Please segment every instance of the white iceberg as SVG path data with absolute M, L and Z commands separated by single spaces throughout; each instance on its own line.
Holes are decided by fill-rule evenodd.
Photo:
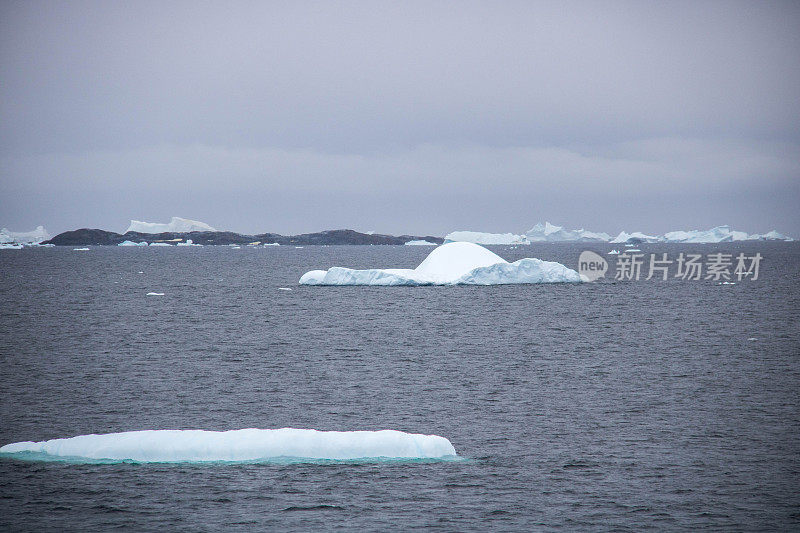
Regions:
M 131 232 L 148 233 L 152 234 L 168 232 L 177 233 L 186 233 L 196 231 L 209 231 L 214 232 L 218 230 L 205 223 L 193 220 L 177 217 L 173 217 L 169 223 L 154 223 L 132 220 L 126 232 Z
M 174 246 L 166 242 L 153 242 L 149 244 L 149 246 L 154 247 L 165 247 Z
M 612 238 L 606 233 L 589 231 L 582 228 L 578 230 L 567 230 L 560 226 L 556 226 L 548 222 L 543 223 L 538 223 L 525 234 L 527 240 L 531 242 L 566 242 L 570 241 L 587 242 L 606 242 Z
M 276 242 L 274 243 L 265 243 L 261 246 L 267 247 L 274 246 L 280 246 L 280 244 Z
M 793 241 L 794 239 L 790 237 L 780 233 L 775 230 L 774 230 L 762 235 L 756 235 L 761 240 L 776 240 L 789 241 Z
M 428 241 L 424 240 L 412 240 L 405 243 L 403 243 L 407 246 L 436 246 L 436 243 L 432 243 Z
M 22 249 L 23 245 L 21 244 L 7 243 L 0 243 L 0 249 Z
M 673 231 L 664 234 L 663 239 L 666 242 L 679 243 L 714 243 L 750 240 L 754 237 L 759 236 L 751 236 L 744 232 L 731 230 L 729 226 L 723 225 L 707 230 Z
M 34 244 L 51 239 L 50 235 L 44 227 L 40 225 L 35 230 L 27 232 L 13 232 L 6 228 L 0 229 L 0 243 L 6 244 L 10 243 L 17 244 Z
M 613 240 L 609 241 L 611 243 L 640 243 L 638 242 L 654 243 L 662 241 L 662 237 L 649 235 L 639 232 L 628 233 L 622 230 Z
M 444 239 L 445 243 L 454 242 L 466 242 L 484 245 L 499 245 L 522 244 L 527 244 L 527 240 L 524 236 L 511 233 L 492 233 L 468 231 L 457 231 L 447 234 Z
M 727 225 L 722 225 L 706 230 L 696 230 L 674 231 L 668 232 L 660 236 L 647 235 L 641 232 L 627 233 L 623 231 L 610 243 L 638 243 L 643 242 L 652 243 L 656 242 L 677 243 L 716 243 L 761 240 L 777 240 L 792 241 L 793 239 L 774 230 L 762 235 L 733 230 Z
M 73 251 L 88 251 L 91 249 L 87 247 L 81 247 L 79 248 L 74 248 Z
M 558 282 L 581 282 L 580 277 L 578 273 L 557 262 L 548 262 L 533 258 L 526 258 L 510 263 L 480 245 L 467 242 L 451 242 L 442 245 L 433 250 L 421 264 L 414 269 L 378 269 L 360 270 L 338 267 L 333 267 L 327 270 L 315 270 L 305 273 L 298 282 L 305 285 L 456 285 L 460 284 L 483 285 L 543 283 Z
M 614 249 L 613 249 L 607 253 L 609 254 L 607 255 L 617 255 L 621 253 L 618 250 Z
M 344 460 L 387 458 L 394 459 L 427 459 L 454 458 L 458 455 L 449 440 L 440 436 L 407 433 L 393 430 L 371 431 L 319 431 L 308 429 L 283 428 L 279 429 L 245 429 L 226 431 L 182 430 L 149 430 L 95 435 L 87 435 L 36 442 L 18 442 L 0 447 L 0 454 L 21 454 L 46 459 L 59 458 L 91 460 L 154 462 L 254 461 L 286 458 Z
M 188 239 L 184 242 L 180 242 L 176 243 L 176 246 L 183 247 L 196 247 L 201 246 L 203 245 L 194 243 L 192 239 Z
M 139 243 L 128 240 L 126 240 L 116 245 L 119 246 L 123 246 L 127 247 L 130 246 L 137 247 L 144 246 L 148 246 L 148 242 L 139 242 Z

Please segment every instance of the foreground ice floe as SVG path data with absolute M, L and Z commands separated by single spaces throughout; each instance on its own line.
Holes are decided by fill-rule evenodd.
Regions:
M 557 262 L 548 262 L 533 258 L 526 258 L 510 263 L 482 246 L 468 242 L 450 242 L 442 245 L 433 250 L 421 264 L 414 269 L 379 269 L 357 270 L 340 267 L 333 267 L 327 270 L 315 270 L 308 272 L 301 277 L 299 283 L 307 285 L 452 285 L 461 284 L 484 285 L 544 283 L 553 282 L 581 282 L 578 273 Z
M 169 223 L 154 223 L 132 220 L 126 232 L 153 233 L 162 233 L 166 232 L 183 233 L 197 231 L 217 231 L 216 229 L 205 223 L 193 220 L 177 217 L 173 217 Z
M 377 458 L 404 459 L 426 459 L 456 457 L 456 451 L 448 439 L 434 435 L 412 434 L 394 430 L 342 432 L 284 428 L 280 429 L 245 429 L 219 432 L 199 430 L 150 430 L 94 435 L 88 435 L 37 442 L 19 442 L 0 447 L 1 454 L 21 454 L 36 459 L 68 458 L 73 459 L 154 462 L 253 461 L 283 458 L 346 460 Z

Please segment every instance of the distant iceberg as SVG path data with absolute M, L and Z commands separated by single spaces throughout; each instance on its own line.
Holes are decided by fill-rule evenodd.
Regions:
M 169 223 L 154 223 L 132 220 L 126 232 L 150 233 L 152 234 L 169 232 L 176 233 L 186 233 L 196 231 L 207 231 L 214 232 L 218 230 L 203 222 L 177 217 L 173 217 Z
M 527 244 L 527 238 L 523 235 L 518 235 L 510 233 L 491 233 L 468 231 L 455 231 L 446 235 L 444 239 L 445 243 L 452 242 L 467 242 L 484 245 L 500 245 Z
M 608 242 L 611 238 L 609 234 L 601 232 L 592 232 L 582 228 L 578 230 L 567 230 L 560 226 L 556 226 L 548 222 L 543 223 L 538 223 L 525 234 L 527 240 L 531 242 L 568 242 L 572 241 L 581 242 Z
M 13 232 L 6 228 L 2 228 L 0 231 L 0 243 L 5 244 L 13 243 L 14 244 L 34 244 L 51 239 L 50 235 L 44 227 L 40 225 L 35 230 L 27 232 Z
M 749 235 L 745 232 L 731 230 L 729 226 L 723 225 L 707 230 L 676 231 L 665 233 L 663 237 L 664 242 L 683 243 L 714 243 L 738 241 L 751 240 L 760 240 L 760 236 L 756 235 Z
M 746 241 L 775 240 L 790 241 L 794 240 L 774 230 L 765 234 L 748 234 L 747 232 L 732 230 L 728 224 L 705 230 L 671 231 L 660 236 L 648 235 L 638 232 L 631 233 L 621 232 L 611 243 L 653 243 L 657 242 L 676 243 L 716 243 Z
M 118 246 L 134 246 L 132 247 L 148 246 L 148 242 L 139 242 L 139 243 L 128 240 L 126 240 L 118 244 Z
M 436 459 L 457 457 L 456 451 L 448 439 L 435 435 L 412 434 L 394 430 L 342 432 L 285 428 L 281 429 L 246 429 L 226 431 L 182 430 L 150 430 L 94 435 L 88 435 L 37 442 L 19 442 L 0 447 L 0 454 L 36 459 L 51 460 L 60 458 L 82 461 L 195 462 L 222 461 L 258 461 L 289 458 L 318 460 L 393 459 Z
M 557 226 L 547 222 L 543 224 L 539 222 L 525 234 L 503 233 L 488 233 L 468 231 L 456 231 L 445 236 L 445 242 L 451 242 L 460 241 L 486 245 L 512 245 L 529 244 L 533 242 L 607 242 L 612 238 L 606 233 L 589 231 L 584 229 L 574 230 L 566 230 L 561 226 Z
M 308 272 L 301 277 L 299 283 L 306 285 L 454 285 L 462 284 L 477 285 L 522 284 L 561 282 L 581 282 L 578 273 L 557 262 L 548 262 L 533 258 L 526 258 L 510 263 L 480 245 L 467 242 L 451 242 L 442 245 L 433 250 L 421 264 L 414 269 L 378 269 L 360 270 L 338 267 L 333 267 L 327 270 L 315 270 Z
M 622 230 L 613 240 L 609 241 L 611 243 L 636 243 L 640 242 L 651 243 L 660 242 L 664 239 L 660 238 L 662 237 L 649 235 L 639 232 L 628 233 Z
M 789 241 L 793 241 L 794 239 L 778 232 L 775 230 L 774 230 L 762 235 L 758 235 L 759 240 L 774 240 Z
M 436 246 L 436 243 L 432 243 L 428 241 L 424 240 L 412 240 L 405 243 L 406 246 Z
M 177 241 L 176 246 L 183 247 L 195 247 L 202 246 L 204 245 L 194 243 L 192 239 L 188 239 L 184 242 L 178 242 Z
M 545 222 L 539 222 L 523 235 L 511 233 L 489 233 L 470 231 L 458 231 L 448 234 L 445 238 L 445 242 L 453 242 L 460 241 L 486 245 L 515 245 L 542 242 L 608 242 L 617 244 L 632 243 L 714 243 L 753 240 L 771 240 L 792 241 L 793 239 L 774 230 L 764 234 L 748 234 L 747 232 L 731 230 L 730 226 L 724 225 L 707 230 L 674 231 L 659 235 L 652 235 L 641 232 L 630 233 L 623 231 L 613 238 L 605 232 L 594 232 L 583 229 L 571 230 Z

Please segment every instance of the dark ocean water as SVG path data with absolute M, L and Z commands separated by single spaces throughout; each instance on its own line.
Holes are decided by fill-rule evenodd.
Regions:
M 394 429 L 447 436 L 465 461 L 337 464 L 66 464 L 0 459 L 0 530 L 61 530 L 104 531 L 117 528 L 176 531 L 249 530 L 389 530 L 419 528 L 453 531 L 798 530 L 800 517 L 800 243 L 749 243 L 720 245 L 641 245 L 644 252 L 759 252 L 764 256 L 759 279 L 730 285 L 684 280 L 485 287 L 297 287 L 296 282 L 306 270 L 336 265 L 356 267 L 414 267 L 430 250 L 423 247 L 316 247 L 151 249 L 93 248 L 87 252 L 50 248 L 0 252 L 0 444 L 135 429 L 223 429 L 296 427 L 332 430 Z M 509 261 L 528 256 L 560 261 L 575 269 L 580 250 L 608 251 L 611 246 L 543 245 L 492 248 Z

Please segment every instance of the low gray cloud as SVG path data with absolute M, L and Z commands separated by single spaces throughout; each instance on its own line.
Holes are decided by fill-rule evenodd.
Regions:
M 392 232 L 443 233 L 457 228 L 521 232 L 540 219 L 612 232 L 622 229 L 656 232 L 729 223 L 748 231 L 778 230 L 800 233 L 796 207 L 800 190 L 800 9 L 796 3 L 646 3 L 274 3 L 32 2 L 0 5 L 0 224 L 22 230 L 43 223 L 53 232 L 84 225 L 124 230 L 128 219 L 165 220 L 174 215 L 196 218 L 232 230 L 297 232 L 342 227 Z

